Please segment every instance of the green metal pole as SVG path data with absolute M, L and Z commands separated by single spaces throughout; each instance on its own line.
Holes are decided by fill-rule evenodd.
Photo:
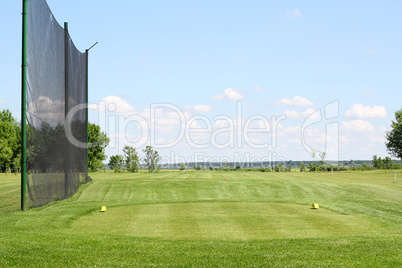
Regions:
M 67 115 L 69 110 L 68 103 L 68 78 L 69 74 L 68 70 L 69 66 L 68 64 L 69 54 L 69 41 L 68 24 L 66 21 L 64 24 L 64 29 L 65 49 L 64 47 L 65 53 L 65 136 L 65 169 L 65 198 L 67 198 L 69 193 L 68 174 L 69 174 L 68 170 L 69 164 L 69 142 L 67 137 L 68 129 L 68 124 Z
M 23 0 L 22 21 L 22 61 L 21 92 L 21 142 L 22 140 L 21 149 L 21 168 L 22 166 L 21 175 L 21 210 L 24 211 L 26 210 L 26 131 L 26 105 L 27 83 L 27 8 L 28 0 Z
M 89 72 L 88 74 L 89 66 L 89 50 L 93 48 L 94 46 L 98 44 L 98 42 L 96 42 L 96 43 L 86 50 L 86 105 L 87 103 L 86 111 L 87 129 L 86 128 L 87 138 L 87 175 L 88 173 L 88 160 L 89 162 L 88 152 L 89 148 L 88 141 L 89 136 L 88 132 L 89 126 L 88 107 L 89 91 Z
M 88 117 L 88 101 L 89 83 L 88 67 L 89 49 L 86 49 L 86 86 L 86 105 L 87 103 L 86 110 L 86 123 L 87 121 L 86 128 L 86 140 L 87 146 L 86 150 L 87 156 L 87 166 L 86 175 L 88 175 L 88 159 L 89 161 L 88 154 L 88 124 L 89 126 Z

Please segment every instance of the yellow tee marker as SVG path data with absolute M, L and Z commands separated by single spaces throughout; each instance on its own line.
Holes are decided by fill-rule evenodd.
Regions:
M 313 203 L 312 206 L 312 208 L 317 209 L 319 208 L 319 205 L 317 203 Z
M 101 212 L 106 212 L 106 206 L 102 206 L 101 209 L 100 213 Z

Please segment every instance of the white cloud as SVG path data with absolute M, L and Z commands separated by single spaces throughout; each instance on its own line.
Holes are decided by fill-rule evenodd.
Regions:
M 210 98 L 213 100 L 225 100 L 225 96 L 223 95 L 222 95 L 218 94 L 220 95 L 215 95 Z
M 55 125 L 59 123 L 64 121 L 64 105 L 65 105 L 64 101 L 57 100 L 53 100 L 46 96 L 39 96 L 36 101 L 29 102 L 27 105 L 27 109 L 28 115 L 27 115 L 30 119 L 30 121 L 34 124 L 39 126 L 42 122 L 41 120 L 46 121 L 52 125 Z
M 88 109 L 92 109 L 98 111 L 104 111 L 105 109 L 110 112 L 114 112 L 122 114 L 131 114 L 136 112 L 136 108 L 130 105 L 124 100 L 121 97 L 117 96 L 109 96 L 105 98 L 104 98 L 99 101 L 99 105 L 95 104 L 90 104 Z
M 300 144 L 302 142 L 300 138 L 299 139 L 295 138 L 291 138 L 293 139 L 289 139 L 288 142 L 291 143 Z
M 300 134 L 301 132 L 301 127 L 297 126 L 295 127 L 291 126 L 285 129 L 286 134 L 287 133 L 296 134 Z M 300 140 L 299 138 L 298 140 Z
M 0 98 L 0 105 L 3 104 L 7 103 L 8 101 L 8 99 L 5 99 L 1 100 Z
M 320 111 L 316 109 L 310 108 L 306 109 L 303 113 L 303 118 L 310 118 L 312 120 L 320 119 Z
M 340 135 L 339 137 L 339 141 L 344 144 L 349 144 L 353 142 L 358 142 L 358 139 L 355 138 L 351 136 L 344 135 Z
M 254 86 L 254 90 L 258 92 L 266 91 L 270 89 L 266 87 L 257 86 Z
M 298 111 L 290 110 L 286 110 L 284 113 L 285 116 L 290 119 L 300 119 L 301 117 L 300 113 L 296 112 Z
M 56 112 L 64 113 L 64 106 L 65 105 L 64 101 L 52 100 L 49 97 L 45 96 L 39 96 L 37 100 L 37 101 L 29 103 L 28 104 L 29 107 L 28 110 L 33 109 L 29 112 L 36 113 L 58 113 Z M 63 111 L 59 111 L 62 107 Z
M 287 10 L 286 13 L 286 18 L 291 19 L 298 19 L 302 17 L 302 15 L 300 11 L 296 8 L 292 9 L 294 10 Z
M 140 115 L 148 121 L 150 128 L 158 132 L 158 134 L 167 134 L 165 135 L 171 134 L 178 135 L 181 130 L 185 126 L 186 122 L 191 116 L 191 114 L 182 110 L 176 106 L 171 105 L 165 106 L 157 106 L 153 107 L 153 110 L 146 108 Z M 153 111 L 153 117 L 151 112 Z
M 371 134 L 369 137 L 371 144 L 376 143 L 384 144 L 386 140 L 386 134 L 387 128 L 385 127 L 380 127 L 376 132 L 372 133 Z
M 343 121 L 342 124 L 342 129 L 347 130 L 358 131 L 367 132 L 371 132 L 375 130 L 374 126 L 369 122 L 368 121 L 358 120 L 353 120 L 351 121 Z
M 212 107 L 208 105 L 197 105 L 193 107 L 194 111 L 199 112 L 210 112 L 212 109 Z
M 244 96 L 240 94 L 240 91 L 231 88 L 227 88 L 224 92 L 224 94 L 220 94 L 216 95 L 211 98 L 213 100 L 240 100 L 244 99 Z
M 306 107 L 314 105 L 314 103 L 303 97 L 297 96 L 292 99 L 286 98 L 284 98 L 280 100 L 275 102 L 275 105 L 285 105 L 301 107 Z
M 367 90 L 362 93 L 362 94 L 367 96 L 374 95 L 374 91 L 370 89 L 367 89 Z
M 307 108 L 304 112 L 300 113 L 296 111 L 292 110 L 286 110 L 284 113 L 289 119 L 298 120 L 310 118 L 312 120 L 319 119 L 320 117 L 319 111 L 318 113 L 317 110 L 312 108 Z
M 225 128 L 230 127 L 230 123 L 226 120 L 216 120 L 215 123 L 214 127 L 217 128 Z
M 369 139 L 371 143 L 377 143 L 384 144 L 386 140 L 385 134 L 384 132 L 382 136 L 380 133 L 380 135 L 378 134 L 370 136 Z
M 367 118 L 385 118 L 387 115 L 386 109 L 382 106 L 375 106 L 371 108 L 370 106 L 364 106 L 361 104 L 354 104 L 351 109 L 347 110 L 345 116 L 348 118 L 369 119 Z
M 125 145 L 129 145 L 133 146 L 137 148 L 141 147 L 147 144 L 148 140 L 148 136 L 140 135 L 136 133 L 135 134 L 126 132 L 114 132 L 116 133 L 111 133 L 107 136 L 110 140 L 110 142 L 108 148 L 114 150 L 116 154 L 117 153 L 121 154 L 121 150 Z M 139 153 L 141 150 L 138 149 Z

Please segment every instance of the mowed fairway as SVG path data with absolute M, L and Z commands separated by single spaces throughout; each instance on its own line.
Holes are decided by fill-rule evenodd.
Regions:
M 204 266 L 208 267 L 281 266 L 321 266 L 402 267 L 402 173 L 400 183 L 393 183 L 393 173 L 381 171 L 336 173 L 332 176 L 326 173 L 285 173 L 190 171 L 163 171 L 156 174 L 102 173 L 90 174 L 94 181 L 82 187 L 74 197 L 23 213 L 18 211 L 19 201 L 19 177 L 12 175 L 0 175 L 0 267 L 18 266 L 41 267 L 71 266 L 86 267 L 150 266 Z M 312 202 L 319 203 L 320 209 L 311 209 Z M 107 206 L 107 212 L 99 212 L 101 206 Z
M 364 233 L 368 233 L 378 227 L 358 217 L 342 215 L 326 210 L 314 211 L 307 206 L 287 204 L 212 202 L 205 203 L 165 204 L 137 205 L 126 207 L 118 207 L 105 214 L 96 213 L 82 218 L 73 224 L 73 228 L 104 233 L 127 235 L 142 237 L 156 237 L 170 239 L 227 239 L 231 240 L 248 239 L 297 238 L 339 236 Z

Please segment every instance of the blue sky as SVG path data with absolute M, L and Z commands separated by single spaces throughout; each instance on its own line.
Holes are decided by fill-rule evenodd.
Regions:
M 91 111 L 89 120 L 100 124 L 112 140 L 108 155 L 119 153 L 125 144 L 141 147 L 152 143 L 150 132 L 154 133 L 155 146 L 168 161 L 182 160 L 241 159 L 250 158 L 261 159 L 265 157 L 292 160 L 311 160 L 310 149 L 328 153 L 328 160 L 371 159 L 372 155 L 387 156 L 384 144 L 385 131 L 389 129 L 395 110 L 401 109 L 402 69 L 401 1 L 150 1 L 67 1 L 47 0 L 48 4 L 60 24 L 68 20 L 70 33 L 77 47 L 83 51 L 99 40 L 99 44 L 90 51 L 90 103 L 99 111 Z M 16 117 L 20 118 L 21 1 L 0 0 L 0 109 L 9 108 Z M 116 106 L 117 110 L 103 112 L 98 101 Z M 245 137 L 244 129 L 253 127 L 260 129 Z M 324 112 L 326 106 L 335 116 L 329 119 Z M 155 120 L 151 119 L 151 104 L 154 108 Z M 304 123 L 308 117 L 315 122 L 310 125 Z M 138 115 L 130 121 L 130 115 Z M 317 119 L 321 110 L 321 120 Z

